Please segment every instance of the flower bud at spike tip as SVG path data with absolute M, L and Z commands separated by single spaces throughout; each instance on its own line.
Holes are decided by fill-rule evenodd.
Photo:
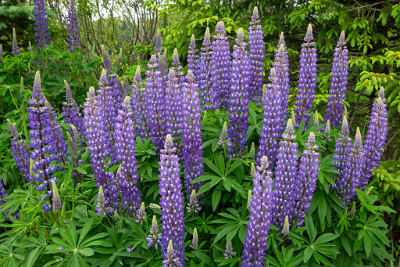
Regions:
M 248 190 L 248 194 L 247 205 L 247 209 L 250 210 L 251 206 L 252 197 L 252 193 L 251 190 Z
M 288 235 L 289 233 L 289 220 L 287 215 L 285 218 L 284 226 L 282 230 L 282 234 L 284 235 Z
M 61 209 L 62 207 L 61 199 L 60 198 L 57 187 L 55 181 L 56 180 L 51 180 L 53 195 L 53 209 L 57 211 Z
M 194 228 L 193 234 L 193 238 L 190 246 L 192 249 L 197 250 L 198 248 L 198 235 L 197 228 Z
M 314 114 L 313 127 L 315 127 L 319 126 L 319 116 L 317 110 Z
M 253 163 L 251 163 L 251 167 L 250 172 L 251 177 L 254 177 L 255 173 L 255 164 Z

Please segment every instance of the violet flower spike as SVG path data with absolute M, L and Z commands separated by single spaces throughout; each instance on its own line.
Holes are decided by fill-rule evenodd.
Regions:
M 231 98 L 228 109 L 229 111 L 229 121 L 228 134 L 231 140 L 232 145 L 228 147 L 228 155 L 232 158 L 239 158 L 243 156 L 246 149 L 246 137 L 248 125 L 248 116 L 249 94 L 251 71 L 251 63 L 249 59 L 248 53 L 246 50 L 247 44 L 244 40 L 243 31 L 240 27 L 238 31 L 233 53 L 233 59 L 231 67 L 231 84 L 230 88 L 231 92 L 230 94 Z
M 271 213 L 273 197 L 272 192 L 272 172 L 268 169 L 269 165 L 267 157 L 263 155 L 260 166 L 257 166 L 253 181 L 254 187 L 251 198 L 250 217 L 243 250 L 242 262 L 242 266 L 264 266 L 265 261 L 264 258 L 267 248 L 267 242 L 268 232 L 271 221 L 272 214 Z
M 176 264 L 180 266 L 184 265 L 184 233 L 185 229 L 184 222 L 184 203 L 182 190 L 182 186 L 179 174 L 180 168 L 179 160 L 176 154 L 176 148 L 174 147 L 173 140 L 171 135 L 167 135 L 165 142 L 164 149 L 161 150 L 160 161 L 160 188 L 159 193 L 161 196 L 160 202 L 162 218 L 161 216 L 162 225 L 161 246 L 164 261 L 170 260 L 171 252 L 169 248 L 168 242 L 175 244 L 174 252 L 176 256 Z
M 157 220 L 155 215 L 154 214 L 152 221 L 152 226 L 150 230 L 150 234 L 147 236 L 146 241 L 148 242 L 147 246 L 150 247 L 154 245 L 155 249 L 157 250 L 160 243 L 160 235 L 158 232 L 158 225 Z
M 48 21 L 45 5 L 45 1 L 43 0 L 34 0 L 34 9 L 33 7 L 34 12 L 33 12 L 35 20 L 35 32 L 37 47 L 38 52 L 40 52 L 46 45 L 50 44 L 49 37 L 47 19 Z
M 13 28 L 13 32 L 12 47 L 12 52 L 10 53 L 15 54 L 21 54 L 21 52 L 17 42 L 17 38 L 15 28 Z
M 307 127 L 310 117 L 311 119 L 311 111 L 313 106 L 313 102 L 315 98 L 315 91 L 317 79 L 317 55 L 312 30 L 311 24 L 309 24 L 306 35 L 304 39 L 302 46 L 300 57 L 300 68 L 298 78 L 298 88 L 296 100 L 296 107 L 294 111 L 297 115 L 297 125 L 299 125 L 302 120 L 305 120 L 305 124 Z
M 343 30 L 335 49 L 333 62 L 332 65 L 332 74 L 328 101 L 327 106 L 325 120 L 330 120 L 331 126 L 336 127 L 339 125 L 341 116 L 343 111 L 344 102 L 346 95 L 348 80 L 349 69 L 349 65 L 348 58 L 349 60 L 347 45 L 346 47 L 345 34 Z
M 194 75 L 196 75 L 198 66 L 197 64 L 198 60 L 198 55 L 196 55 L 197 50 L 196 47 L 195 36 L 193 35 L 192 34 L 190 44 L 188 50 L 188 55 L 187 59 L 188 65 L 188 70 L 191 70 Z
M 67 22 L 68 30 L 68 38 L 69 36 L 68 42 L 69 50 L 72 54 L 75 50 L 79 50 L 80 41 L 79 28 L 79 23 L 75 4 L 75 0 L 70 0 L 70 5 L 69 5 Z
M 251 61 L 251 71 L 249 93 L 250 97 L 253 102 L 259 103 L 261 102 L 262 94 L 263 78 L 264 64 L 265 44 L 263 38 L 263 29 L 260 24 L 260 20 L 257 7 L 254 7 L 253 12 L 248 30 L 249 36 L 249 42 L 248 40 L 249 48 L 249 57 Z
M 210 37 L 210 30 L 207 26 L 205 33 L 199 57 L 198 68 L 196 73 L 196 77 L 198 81 L 199 85 L 200 97 L 202 101 L 203 110 L 208 110 L 213 108 L 213 97 L 214 93 L 213 91 L 211 71 L 212 70 L 211 65 L 212 53 Z

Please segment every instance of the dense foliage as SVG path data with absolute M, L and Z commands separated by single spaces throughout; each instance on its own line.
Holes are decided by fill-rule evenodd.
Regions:
M 19 43 L 19 24 L 0 49 L 1 152 L 0 201 L 0 262 L 2 266 L 262 266 L 383 266 L 397 264 L 400 251 L 397 215 L 400 186 L 397 146 L 392 144 L 398 139 L 398 100 L 396 60 L 397 13 L 398 5 L 387 3 L 354 6 L 328 1 L 313 1 L 297 5 L 258 1 L 258 8 L 248 1 L 193 1 L 130 3 L 137 10 L 144 9 L 150 17 L 159 13 L 164 20 L 161 32 L 155 30 L 157 23 L 152 20 L 141 30 L 131 30 L 139 36 L 130 49 L 123 45 L 116 56 L 114 49 L 120 40 L 107 32 L 107 27 L 121 28 L 131 20 L 118 21 L 113 16 L 95 19 L 92 14 L 89 25 L 83 14 L 94 8 L 89 1 L 71 0 L 64 3 L 68 13 L 60 34 L 66 34 L 64 48 L 56 48 L 54 28 L 48 21 L 55 20 L 44 0 L 34 0 L 32 13 L 35 48 Z M 354 23 L 363 23 L 361 18 L 354 19 L 352 28 L 340 28 L 337 22 L 352 16 L 354 9 L 369 10 L 379 10 L 378 20 L 389 34 L 383 35 L 373 26 L 365 24 L 360 32 Z M 108 45 L 95 44 L 87 29 L 101 24 L 97 38 L 112 39 Z M 375 79 L 374 57 L 382 61 L 378 71 L 389 72 Z M 266 36 L 275 35 L 283 28 L 278 40 L 267 40 Z M 132 66 L 132 47 L 138 63 Z M 369 13 L 362 18 L 368 20 L 378 15 Z M 16 3 L 8 2 L 2 12 Z M 372 37 L 359 41 L 366 33 Z

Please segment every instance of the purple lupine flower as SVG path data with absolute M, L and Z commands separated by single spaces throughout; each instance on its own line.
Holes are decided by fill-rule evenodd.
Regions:
M 21 52 L 17 42 L 17 38 L 15 28 L 13 28 L 13 32 L 12 47 L 12 52 L 10 53 L 15 54 L 21 54 Z
M 224 26 L 224 21 L 219 21 L 216 26 L 216 35 L 213 36 L 214 40 L 211 45 L 212 51 L 211 63 L 211 68 L 212 96 L 212 100 L 213 108 L 217 109 L 221 107 L 226 109 L 228 106 L 229 96 L 231 61 L 230 63 L 231 56 L 229 43 L 227 41 L 228 37 L 225 36 L 226 32 Z
M 105 45 L 101 45 L 101 50 L 103 61 L 103 68 L 108 72 L 106 73 L 110 75 L 113 69 L 111 62 L 109 58 L 109 56 L 104 46 Z
M 365 152 L 362 145 L 362 139 L 360 131 L 358 127 L 357 128 L 355 139 L 353 146 L 344 163 L 344 166 L 342 174 L 337 180 L 337 188 L 341 198 L 347 207 L 349 203 L 356 195 L 356 188 L 360 188 L 360 180 L 362 177 L 363 170 L 365 166 Z
M 179 256 L 177 252 L 179 252 L 174 249 L 174 244 L 172 240 L 170 240 L 166 249 L 166 253 L 163 254 L 164 259 L 162 262 L 164 267 L 179 267 L 184 266 L 184 262 L 182 262 L 182 260 Z
M 271 213 L 273 197 L 272 196 L 272 173 L 268 168 L 268 160 L 267 156 L 263 156 L 261 160 L 261 165 L 257 167 L 254 177 L 253 182 L 254 185 L 253 194 L 251 198 L 250 217 L 243 250 L 242 262 L 242 266 L 264 266 L 265 261 L 264 258 L 267 247 L 267 240 L 269 227 L 271 223 Z
M 298 220 L 298 228 L 304 224 L 304 220 L 305 214 L 309 209 L 313 197 L 313 193 L 315 190 L 318 177 L 319 165 L 318 166 L 319 160 L 319 153 L 315 151 L 319 148 L 315 143 L 315 136 L 314 132 L 310 132 L 307 143 L 305 144 L 306 148 L 303 150 L 300 162 L 297 178 L 300 189 L 297 197 L 297 201 L 295 206 L 294 219 L 292 220 Z
M 167 86 L 165 94 L 165 105 L 164 114 L 166 118 L 166 133 L 174 136 L 177 141 L 175 142 L 179 143 L 184 128 L 183 126 L 185 111 L 185 107 L 187 104 L 185 88 L 183 88 L 184 78 L 184 73 L 181 71 L 182 67 L 179 60 L 177 49 L 174 50 L 172 65 L 169 72 Z M 177 150 L 180 150 L 179 146 Z
M 35 19 L 35 33 L 37 45 L 37 50 L 40 52 L 41 49 L 47 45 L 50 44 L 49 37 L 48 29 L 47 16 L 45 5 L 45 1 L 43 0 L 34 0 L 34 9 L 33 7 L 34 12 L 33 12 Z
M 229 122 L 228 133 L 232 143 L 228 150 L 229 157 L 234 158 L 240 158 L 244 153 L 246 149 L 246 139 L 248 120 L 249 93 L 251 70 L 251 63 L 248 56 L 248 52 L 246 50 L 247 43 L 244 42 L 243 30 L 239 29 L 237 34 L 236 45 L 234 45 L 233 58 L 231 74 L 231 84 L 230 89 L 231 93 L 230 95 L 231 99 L 229 103 Z
M 294 111 L 297 115 L 297 125 L 299 125 L 302 120 L 305 120 L 305 125 L 308 125 L 309 120 L 311 117 L 310 113 L 312 109 L 314 98 L 315 100 L 315 92 L 317 77 L 317 55 L 312 30 L 311 24 L 309 24 L 306 35 L 304 39 L 302 46 L 300 57 L 300 68 L 298 78 L 298 88 L 296 100 L 296 107 Z
M 63 107 L 62 107 L 64 118 L 65 123 L 71 124 L 75 126 L 79 133 L 83 133 L 84 129 L 84 126 L 82 116 L 80 113 L 80 111 L 79 107 L 73 97 L 71 89 L 67 82 L 67 81 L 64 80 L 66 91 L 66 102 L 63 102 Z
M 115 131 L 115 143 L 116 159 L 121 163 L 119 171 L 120 173 L 120 177 L 118 182 L 119 192 L 122 198 L 123 209 L 128 208 L 127 216 L 128 216 L 136 212 L 140 205 L 141 200 L 140 196 L 140 192 L 134 185 L 138 180 L 136 163 L 137 165 L 135 150 L 136 137 L 134 124 L 132 120 L 132 110 L 130 104 L 130 97 L 126 96 L 123 102 L 122 107 L 116 120 Z
M 260 136 L 260 144 L 258 150 L 257 163 L 260 164 L 259 160 L 265 155 L 267 156 L 270 162 L 270 168 L 274 169 L 275 164 L 278 145 L 278 140 L 281 136 L 284 129 L 285 118 L 282 115 L 282 109 L 280 100 L 281 96 L 281 93 L 277 79 L 276 73 L 274 68 L 272 68 L 269 78 L 271 82 L 266 88 L 264 93 L 263 106 L 263 124 Z
M 68 38 L 69 46 L 69 50 L 72 54 L 74 51 L 79 49 L 80 40 L 79 29 L 79 23 L 77 15 L 77 13 L 75 5 L 75 0 L 70 0 L 70 6 L 69 4 L 67 23 L 69 34 L 68 32 L 69 40 Z
M 162 47 L 161 36 L 160 30 L 157 30 L 155 40 L 154 47 L 155 45 L 154 50 L 156 53 L 160 53 L 162 51 Z
M 133 248 L 131 247 L 128 247 L 126 250 L 128 253 L 129 256 L 130 254 L 133 250 Z
M 288 52 L 285 44 L 283 31 L 282 31 L 279 41 L 278 45 L 278 49 L 275 55 L 274 63 L 273 64 L 273 68 L 275 69 L 277 82 L 279 85 L 279 89 L 281 93 L 281 99 L 280 97 L 281 105 L 281 109 L 282 115 L 286 120 L 287 112 L 287 108 L 288 104 L 287 103 L 290 95 L 289 88 L 290 87 L 289 82 L 289 65 Z
M 168 72 L 168 67 L 167 50 L 164 50 L 164 54 L 159 53 L 155 55 L 158 63 L 156 70 L 159 71 L 162 78 L 161 80 L 161 84 L 162 88 L 166 88 L 167 86 L 168 76 L 169 70 Z M 166 92 L 164 90 L 164 96 Z
M 251 61 L 251 67 L 250 86 L 249 91 L 251 100 L 254 102 L 259 103 L 261 102 L 262 94 L 263 79 L 264 65 L 265 44 L 264 44 L 262 27 L 260 24 L 260 20 L 258 11 L 257 7 L 254 7 L 248 31 L 249 35 L 249 57 Z
M 158 225 L 157 220 L 155 215 L 153 215 L 152 224 L 150 231 L 150 234 L 147 236 L 146 241 L 148 242 L 147 246 L 150 247 L 154 245 L 155 249 L 157 250 L 160 243 L 160 235 L 158 232 Z
M 189 202 L 187 204 L 187 210 L 190 214 L 191 212 L 195 213 L 198 213 L 201 209 L 200 205 L 199 204 L 199 200 L 196 194 L 196 190 L 192 190 L 189 198 Z
M 141 70 L 138 64 L 136 71 L 133 82 L 132 87 L 132 99 L 131 103 L 135 125 L 137 128 L 138 135 L 142 138 L 148 138 L 148 134 L 149 128 L 147 119 L 145 111 L 146 111 L 145 100 L 145 94 L 141 77 Z
M 315 111 L 313 117 L 313 123 L 312 127 L 318 127 L 319 125 L 319 115 L 317 111 Z
M 183 154 L 182 159 L 185 171 L 185 183 L 186 191 L 189 195 L 193 190 L 199 190 L 202 184 L 201 183 L 191 184 L 191 181 L 203 174 L 203 158 L 202 156 L 203 152 L 202 148 L 201 131 L 202 126 L 200 121 L 201 119 L 201 113 L 198 94 L 198 86 L 195 82 L 195 79 L 192 71 L 188 69 L 188 73 L 186 77 L 185 89 L 184 90 L 187 95 L 187 104 L 184 111 L 184 119 L 182 136 L 183 146 Z
M 58 191 L 57 186 L 54 179 L 51 181 L 52 185 L 53 203 L 53 210 L 57 211 L 61 209 L 63 204 L 62 204 Z
M 62 132 L 61 126 L 58 122 L 57 116 L 53 108 L 49 102 L 45 99 L 45 105 L 49 114 L 50 126 L 46 130 L 46 136 L 45 141 L 48 145 L 46 148 L 46 152 L 55 155 L 52 159 L 57 162 L 61 161 L 64 166 L 69 155 L 68 148 L 68 144 L 65 142 L 63 133 Z
M 324 131 L 325 140 L 329 141 L 331 140 L 330 129 L 330 121 L 329 118 L 326 122 L 325 128 Z
M 165 88 L 162 87 L 162 79 L 161 73 L 157 69 L 159 65 L 155 54 L 153 54 L 149 62 L 148 66 L 149 68 L 146 72 L 146 87 L 147 89 L 144 94 L 146 113 L 147 118 L 149 127 L 149 135 L 152 139 L 152 144 L 156 147 L 158 151 L 161 147 L 164 139 L 165 125 L 165 120 L 166 120 L 164 112 L 166 104 L 165 101 L 164 92 Z
M 196 47 L 195 36 L 193 35 L 192 34 L 190 44 L 188 50 L 188 55 L 187 60 L 188 66 L 188 70 L 191 70 L 194 75 L 196 75 L 198 67 L 197 65 L 198 57 L 196 54 L 197 50 Z
M 185 229 L 184 222 L 184 204 L 181 181 L 179 176 L 180 166 L 178 158 L 176 154 L 176 149 L 173 144 L 173 140 L 171 135 L 167 135 L 165 142 L 164 149 L 161 150 L 160 161 L 160 186 L 159 193 L 161 196 L 160 202 L 162 218 L 161 216 L 162 225 L 161 246 L 164 260 L 168 260 L 168 243 L 170 239 L 175 246 L 174 250 L 178 259 L 177 265 L 179 266 L 184 265 L 184 233 Z
M 232 259 L 236 254 L 236 253 L 233 249 L 232 243 L 231 242 L 227 242 L 226 247 L 226 249 L 224 253 L 223 253 L 225 260 Z
M 88 151 L 90 152 L 92 167 L 97 184 L 98 187 L 102 186 L 105 182 L 105 173 L 104 168 L 105 164 L 105 160 L 108 154 L 109 146 L 109 140 L 107 134 L 107 129 L 105 125 L 106 121 L 105 120 L 104 114 L 101 109 L 102 107 L 96 99 L 95 90 L 92 86 L 87 95 L 86 101 L 84 104 L 84 120 L 86 129 L 85 130 L 85 135 L 87 142 Z
M 274 186 L 274 217 L 275 225 L 283 227 L 284 223 L 284 219 L 287 215 L 290 221 L 292 221 L 296 199 L 298 195 L 299 187 L 297 178 L 298 152 L 298 144 L 293 142 L 296 138 L 293 126 L 291 119 L 289 118 L 286 129 L 279 144 L 275 173 Z
M 6 204 L 6 203 L 11 200 L 4 199 L 7 197 L 7 194 L 3 184 L 3 182 L 0 178 L 0 207 Z M 5 211 L 2 213 L 4 214 L 6 219 L 9 218 L 9 210 Z M 17 212 L 13 215 L 17 215 L 15 216 L 18 217 L 18 213 Z
M 29 146 L 23 141 L 25 140 L 20 140 L 20 135 L 17 130 L 14 124 L 8 119 L 7 120 L 8 124 L 11 135 L 11 147 L 12 151 L 11 153 L 16 163 L 16 165 L 23 175 L 25 179 L 28 183 L 34 183 L 31 176 L 30 175 L 30 156 L 31 152 Z
M 366 160 L 365 167 L 363 170 L 360 181 L 360 189 L 364 190 L 366 185 L 370 180 L 372 176 L 372 170 L 379 167 L 383 151 L 382 151 L 385 145 L 388 128 L 387 112 L 384 95 L 383 88 L 375 101 L 373 105 L 369 124 L 367 133 L 365 137 L 364 149 L 366 154 L 365 156 Z
M 349 66 L 348 58 L 348 50 L 346 44 L 344 31 L 342 31 L 338 42 L 335 49 L 333 61 L 332 66 L 332 74 L 328 100 L 326 112 L 325 120 L 330 120 L 332 126 L 336 127 L 339 125 L 342 112 L 343 112 L 344 102 L 346 95 L 347 86 L 348 82 Z
M 137 218 L 136 223 L 139 223 L 143 225 L 144 222 L 146 221 L 147 215 L 145 208 L 145 206 L 144 202 L 142 202 L 139 209 L 137 213 Z
M 198 67 L 196 75 L 198 81 L 200 94 L 200 98 L 202 99 L 203 110 L 213 109 L 213 88 L 211 78 L 211 62 L 212 54 L 210 36 L 210 31 L 208 26 L 205 32 L 204 38 L 201 49 L 198 63 Z
M 228 129 L 227 122 L 224 122 L 224 123 L 220 137 L 218 143 L 216 144 L 220 146 L 224 149 L 228 149 L 232 144 L 232 143 L 229 137 L 228 133 Z
M 46 203 L 42 207 L 45 212 L 47 212 L 51 210 L 52 201 L 50 197 L 52 192 L 50 186 L 51 180 L 56 179 L 57 178 L 51 176 L 55 173 L 57 167 L 51 163 L 52 161 L 59 158 L 55 151 L 54 147 L 56 142 L 50 117 L 52 112 L 49 109 L 49 105 L 45 106 L 45 99 L 42 93 L 41 86 L 40 74 L 38 71 L 35 76 L 31 98 L 29 99 L 28 116 L 29 121 L 28 125 L 32 129 L 29 134 L 31 141 L 29 145 L 32 147 L 31 158 L 35 164 L 32 167 L 32 178 L 36 183 L 40 183 L 36 190 L 40 191 L 44 191 L 43 198 L 50 201 L 50 204 Z
M 128 79 L 126 76 L 123 76 L 123 82 L 122 93 L 122 97 L 125 98 L 130 93 L 131 89 L 132 88 Z M 140 68 L 139 70 L 139 77 L 140 75 Z
M 335 161 L 331 164 L 336 167 L 335 168 L 335 169 L 338 173 L 337 177 L 335 178 L 334 179 L 335 184 L 338 185 L 338 181 L 343 175 L 343 173 L 345 166 L 346 159 L 349 153 L 351 152 L 352 148 L 352 140 L 349 136 L 349 129 L 347 120 L 346 116 L 343 116 L 342 126 L 341 131 L 338 135 L 339 138 L 336 141 L 333 159 Z

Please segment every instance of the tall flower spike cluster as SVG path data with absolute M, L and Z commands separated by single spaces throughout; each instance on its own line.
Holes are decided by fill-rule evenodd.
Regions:
M 213 109 L 213 91 L 211 71 L 212 70 L 211 65 L 212 52 L 211 47 L 210 34 L 210 30 L 207 26 L 205 33 L 204 38 L 199 56 L 198 67 L 196 75 L 198 81 L 200 94 L 200 98 L 202 99 L 203 110 Z
M 365 166 L 365 152 L 362 145 L 362 139 L 359 127 L 357 129 L 355 139 L 353 146 L 345 161 L 343 171 L 341 176 L 337 181 L 337 188 L 345 205 L 348 206 L 349 202 L 356 196 L 356 188 L 359 188 L 360 184 L 360 178 L 362 177 L 362 173 Z
M 201 131 L 202 126 L 200 122 L 201 118 L 201 112 L 198 94 L 198 86 L 195 82 L 195 78 L 192 71 L 188 69 L 188 73 L 186 77 L 185 90 L 188 98 L 186 108 L 184 111 L 184 118 L 182 138 L 183 144 L 183 156 L 182 158 L 185 171 L 185 183 L 186 191 L 189 195 L 193 190 L 199 190 L 201 186 L 200 182 L 196 184 L 191 184 L 191 181 L 203 174 L 203 158 L 202 156 L 203 152 L 202 148 Z
M 47 16 L 45 5 L 45 1 L 43 0 L 34 0 L 34 12 L 33 12 L 35 19 L 35 33 L 37 45 L 37 50 L 40 52 L 41 49 L 47 45 L 50 44 L 49 39 Z
M 68 38 L 69 46 L 69 50 L 72 54 L 74 51 L 79 49 L 80 40 L 79 29 L 79 25 L 76 8 L 75 4 L 75 0 L 70 0 L 70 5 L 69 5 L 67 22 L 68 30 L 68 34 L 69 40 Z
M 219 140 L 217 144 L 220 146 L 224 149 L 228 149 L 232 144 L 232 143 L 229 137 L 228 132 L 228 127 L 227 122 L 224 122 L 224 123 L 221 134 Z
M 12 52 L 10 53 L 15 54 L 21 54 L 21 52 L 17 42 L 17 38 L 15 28 L 13 28 L 13 32 L 12 47 Z
M 148 138 L 148 134 L 149 128 L 148 123 L 145 112 L 146 109 L 145 104 L 145 93 L 143 89 L 143 83 L 141 77 L 141 70 L 138 64 L 136 71 L 133 82 L 132 87 L 131 93 L 132 95 L 131 104 L 133 111 L 133 116 L 135 124 L 137 128 L 138 135 L 142 138 Z
M 228 149 L 229 157 L 233 158 L 237 157 L 238 158 L 242 156 L 246 149 L 246 142 L 245 138 L 247 133 L 248 119 L 249 92 L 251 71 L 250 62 L 246 48 L 248 43 L 244 42 L 243 30 L 239 29 L 237 34 L 236 43 L 234 47 L 231 74 L 231 84 L 230 88 L 231 92 L 230 94 L 231 98 L 228 109 L 229 111 L 229 122 L 228 133 L 231 140 L 232 144 Z
M 365 139 L 364 147 L 366 155 L 365 156 L 366 160 L 365 167 L 361 176 L 360 187 L 361 190 L 364 190 L 366 185 L 371 178 L 372 174 L 372 170 L 380 166 L 381 157 L 383 153 L 382 151 L 385 146 L 388 126 L 387 114 L 387 110 L 385 102 L 384 90 L 382 86 L 378 96 L 373 105 L 367 132 Z
M 101 50 L 103 61 L 103 67 L 107 72 L 107 74 L 111 74 L 111 73 L 113 69 L 111 62 L 109 58 L 109 56 L 104 46 L 105 45 L 101 45 Z
M 52 192 L 50 186 L 51 180 L 56 179 L 57 178 L 51 176 L 55 173 L 57 168 L 52 162 L 58 158 L 58 155 L 54 154 L 54 144 L 55 142 L 52 130 L 52 124 L 50 120 L 51 113 L 49 110 L 49 106 L 45 106 L 45 99 L 42 93 L 41 86 L 40 74 L 38 71 L 35 76 L 31 98 L 29 100 L 28 114 L 29 124 L 31 130 L 29 134 L 31 141 L 29 145 L 32 147 L 31 158 L 34 163 L 32 170 L 33 178 L 36 183 L 40 183 L 37 188 L 38 191 L 44 191 L 43 197 L 51 203 L 45 203 L 42 207 L 45 212 L 51 211 L 52 206 L 52 201 L 50 197 Z
M 196 75 L 197 71 L 197 63 L 198 57 L 196 54 L 197 51 L 196 46 L 196 42 L 195 37 L 196 36 L 192 35 L 188 50 L 188 58 L 187 56 L 188 69 L 191 70 L 194 75 Z
M 289 118 L 286 129 L 279 144 L 276 167 L 274 183 L 274 219 L 275 225 L 283 227 L 284 223 L 284 219 L 287 215 L 292 222 L 295 204 L 299 189 L 297 177 L 298 153 L 298 147 L 297 143 L 293 142 L 296 138 L 293 126 L 291 119 Z
M 265 90 L 263 102 L 263 124 L 260 136 L 260 144 L 258 149 L 258 153 L 257 160 L 259 165 L 259 160 L 265 155 L 267 156 L 270 162 L 269 165 L 271 169 L 274 169 L 275 164 L 278 145 L 278 140 L 281 136 L 284 129 L 285 118 L 281 116 L 282 112 L 282 108 L 280 100 L 281 98 L 281 93 L 277 79 L 276 73 L 274 68 L 272 68 L 269 78 L 271 82 L 266 88 Z
M 279 84 L 279 89 L 281 93 L 280 102 L 281 100 L 281 107 L 282 115 L 286 120 L 286 112 L 288 104 L 287 103 L 290 95 L 289 88 L 290 87 L 289 82 L 289 63 L 288 54 L 284 39 L 284 35 L 282 31 L 279 41 L 278 45 L 278 49 L 275 55 L 273 66 L 276 72 L 277 83 Z
M 124 209 L 128 207 L 128 211 L 127 215 L 137 212 L 136 211 L 139 207 L 141 201 L 140 192 L 134 185 L 138 182 L 137 169 L 136 165 L 137 165 L 135 150 L 136 137 L 135 130 L 135 126 L 132 119 L 132 110 L 130 104 L 131 101 L 129 96 L 126 96 L 122 104 L 122 109 L 118 111 L 118 117 L 116 118 L 115 137 L 116 159 L 121 163 L 119 172 L 121 173 L 121 178 L 118 182 L 119 192 L 121 194 L 123 207 Z
M 176 154 L 176 148 L 174 147 L 173 140 L 171 135 L 167 135 L 165 142 L 164 149 L 161 150 L 160 161 L 160 173 L 159 177 L 160 179 L 159 192 L 161 196 L 160 202 L 162 218 L 161 216 L 162 225 L 161 246 L 164 260 L 168 260 L 168 244 L 170 240 L 173 242 L 175 248 L 174 250 L 178 259 L 177 265 L 179 266 L 184 265 L 184 233 L 185 229 L 184 222 L 184 205 L 181 180 L 179 174 L 180 168 L 178 156 Z
M 149 130 L 149 135 L 152 139 L 152 143 L 159 149 L 161 148 L 164 138 L 165 128 L 165 123 L 164 108 L 165 102 L 164 89 L 162 86 L 162 77 L 160 71 L 157 70 L 158 66 L 159 66 L 157 58 L 155 54 L 153 54 L 150 59 L 146 73 L 146 86 L 145 97 L 146 115 L 148 120 Z
M 262 27 L 260 24 L 260 20 L 258 10 L 255 6 L 253 12 L 251 19 L 250 24 L 248 31 L 249 35 L 249 55 L 251 62 L 250 91 L 250 99 L 254 102 L 261 103 L 262 92 L 263 78 L 264 64 L 265 44 L 264 44 Z
M 315 92 L 317 77 L 317 55 L 313 35 L 311 23 L 308 27 L 306 35 L 304 39 L 302 46 L 300 57 L 300 68 L 298 78 L 298 88 L 296 100 L 296 107 L 294 111 L 297 115 L 297 125 L 299 125 L 302 120 L 305 120 L 305 125 L 308 125 L 309 120 L 311 117 L 310 113 L 312 109 L 314 98 L 315 100 Z
M 31 152 L 27 144 L 22 140 L 20 140 L 20 135 L 17 130 L 14 124 L 8 119 L 7 120 L 8 124 L 11 135 L 11 147 L 12 151 L 11 154 L 12 154 L 18 168 L 22 173 L 25 179 L 28 183 L 34 183 L 30 174 L 30 156 Z
M 349 66 L 348 58 L 348 50 L 346 44 L 344 31 L 342 31 L 338 42 L 335 49 L 333 61 L 332 66 L 332 74 L 329 94 L 326 112 L 325 120 L 330 120 L 331 126 L 336 127 L 339 125 L 342 112 L 343 112 L 344 102 L 346 95 L 347 86 L 348 82 Z
M 243 259 L 242 266 L 264 266 L 265 261 L 264 258 L 266 252 L 268 232 L 271 221 L 272 195 L 272 173 L 268 168 L 268 158 L 263 155 L 260 166 L 257 166 L 253 181 L 254 187 L 251 199 L 250 217 L 243 250 Z
M 348 155 L 351 151 L 352 147 L 352 140 L 349 136 L 349 129 L 347 120 L 346 116 L 343 116 L 341 132 L 338 135 L 339 138 L 336 141 L 333 159 L 334 161 L 332 164 L 338 172 L 337 178 L 334 178 L 334 181 L 337 186 L 339 184 L 338 179 L 343 176 L 343 171 L 345 167 L 346 160 Z
M 90 153 L 92 168 L 94 172 L 94 178 L 96 179 L 98 187 L 102 186 L 105 182 L 105 173 L 104 168 L 105 164 L 105 160 L 108 154 L 108 149 L 109 141 L 107 135 L 106 128 L 104 124 L 105 122 L 103 113 L 96 97 L 95 89 L 91 87 L 88 92 L 86 100 L 84 104 L 84 113 L 85 131 L 85 135 L 87 142 L 88 150 Z
M 81 116 L 79 107 L 73 97 L 71 89 L 68 83 L 64 80 L 66 91 L 66 102 L 63 102 L 63 106 L 62 108 L 63 110 L 64 120 L 66 123 L 74 125 L 79 132 L 83 133 L 84 129 L 84 125 L 83 120 Z
M 230 70 L 231 64 L 230 57 L 231 59 L 230 46 L 227 41 L 228 37 L 225 36 L 226 33 L 223 21 L 219 21 L 216 26 L 216 35 L 213 36 L 212 49 L 211 68 L 211 72 L 213 99 L 213 109 L 224 108 L 228 107 L 230 80 Z
M 147 242 L 148 240 L 148 245 L 146 246 L 150 247 L 154 245 L 155 249 L 157 250 L 160 243 L 160 235 L 158 232 L 158 225 L 157 220 L 155 215 L 154 214 L 152 221 L 152 226 L 150 230 L 150 233 L 146 239 Z
M 297 178 L 300 190 L 298 192 L 297 201 L 295 207 L 294 215 L 298 222 L 298 226 L 302 226 L 304 222 L 305 213 L 309 210 L 310 204 L 312 200 L 313 194 L 315 190 L 318 177 L 319 165 L 319 153 L 315 151 L 319 148 L 315 143 L 315 136 L 314 132 L 311 132 L 308 138 L 308 142 L 304 145 L 306 146 L 302 153 Z

